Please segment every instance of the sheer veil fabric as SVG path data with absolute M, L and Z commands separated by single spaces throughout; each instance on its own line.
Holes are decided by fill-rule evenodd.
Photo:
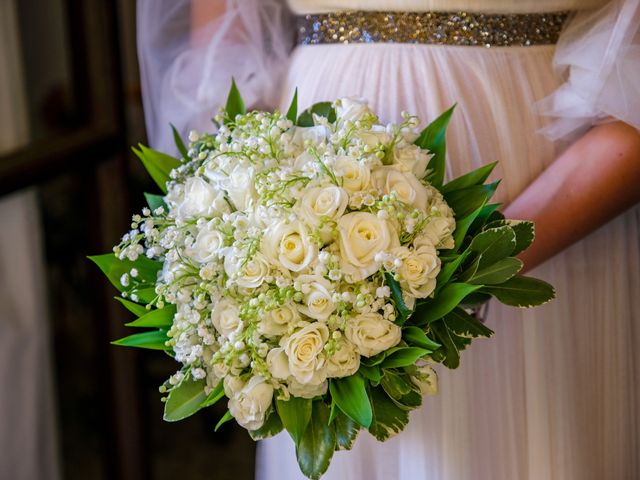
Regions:
M 228 2 L 228 13 L 212 22 L 196 45 L 189 39 L 189 3 L 148 0 L 139 0 L 140 52 L 144 97 L 150 140 L 155 148 L 170 148 L 169 120 L 183 130 L 208 127 L 208 119 L 223 102 L 232 74 L 252 104 L 285 108 L 297 86 L 301 106 L 346 95 L 365 96 L 384 121 L 397 120 L 402 109 L 416 113 L 426 122 L 457 101 L 459 105 L 449 130 L 450 176 L 499 159 L 502 202 L 516 197 L 557 155 L 565 141 L 573 139 L 594 123 L 617 117 L 640 129 L 640 59 L 638 39 L 640 0 L 605 2 L 601 0 L 369 0 L 290 0 L 291 9 L 298 13 L 347 9 L 398 10 L 470 10 L 496 12 L 578 10 L 556 46 L 490 48 L 392 44 L 300 46 L 288 53 L 293 30 L 284 18 L 284 6 L 273 1 Z M 639 354 L 635 347 L 640 341 L 640 285 L 639 208 L 631 210 L 540 267 L 535 274 L 555 284 L 559 299 L 532 312 L 490 305 L 489 321 L 497 336 L 489 342 L 478 342 L 463 355 L 459 370 L 439 369 L 441 394 L 426 399 L 402 434 L 382 445 L 363 432 L 351 453 L 337 452 L 325 478 L 479 480 L 587 480 L 640 478 Z M 283 434 L 259 444 L 257 475 L 261 480 L 301 478 L 290 438 Z M 260 9 L 250 12 L 249 4 Z

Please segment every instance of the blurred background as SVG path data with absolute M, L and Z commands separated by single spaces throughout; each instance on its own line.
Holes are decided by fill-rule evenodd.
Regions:
M 176 369 L 173 360 L 156 352 L 132 351 L 108 344 L 126 333 L 122 325 L 132 318 L 112 298 L 116 293 L 85 256 L 109 251 L 128 228 L 131 214 L 144 206 L 143 191 L 156 191 L 128 146 L 146 141 L 137 66 L 135 2 L 123 0 L 0 0 L 0 479 L 22 480 L 95 479 L 253 479 L 254 445 L 245 432 L 230 421 L 214 434 L 213 427 L 227 409 L 222 404 L 176 424 L 162 422 L 162 405 L 157 388 Z

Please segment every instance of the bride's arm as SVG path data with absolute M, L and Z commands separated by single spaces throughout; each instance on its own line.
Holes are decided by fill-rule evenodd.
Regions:
M 596 126 L 572 145 L 517 198 L 504 211 L 507 218 L 532 219 L 536 225 L 536 239 L 531 248 L 520 256 L 527 269 L 533 268 L 588 234 L 640 200 L 640 133 L 634 128 L 622 122 L 616 122 Z

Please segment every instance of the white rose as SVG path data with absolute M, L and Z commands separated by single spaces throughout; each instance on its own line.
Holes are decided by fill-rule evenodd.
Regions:
M 399 200 L 408 205 L 412 206 L 426 212 L 429 196 L 429 191 L 420 182 L 412 172 L 402 172 L 393 167 L 384 166 L 373 169 L 372 176 L 372 183 L 379 192 L 386 194 L 390 194 L 395 191 Z
M 221 249 L 224 245 L 224 237 L 221 232 L 209 226 L 200 229 L 193 244 L 187 249 L 187 255 L 197 262 L 202 263 L 212 262 L 219 254 Z
M 406 172 L 411 172 L 419 179 L 425 178 L 428 163 L 432 155 L 415 145 L 409 145 L 404 147 L 394 149 L 393 156 L 393 163 L 398 166 L 401 171 Z
M 338 237 L 343 270 L 348 280 L 353 283 L 362 280 L 377 271 L 380 265 L 374 259 L 377 253 L 388 250 L 399 245 L 399 240 L 396 232 L 386 220 L 379 219 L 376 215 L 366 212 L 353 212 L 342 216 L 338 222 Z
M 239 310 L 238 305 L 231 300 L 227 299 L 222 299 L 217 302 L 212 312 L 211 317 L 213 324 L 217 331 L 223 336 L 228 338 L 231 333 L 237 330 L 240 324 Z
M 436 286 L 436 277 L 440 271 L 441 263 L 440 259 L 435 248 L 431 243 L 423 242 L 420 246 L 414 249 L 413 251 L 405 247 L 400 247 L 395 249 L 390 252 L 401 260 L 402 264 L 397 270 L 400 280 L 400 285 L 403 290 L 416 298 L 426 298 L 433 292 Z
M 348 320 L 345 331 L 346 336 L 356 347 L 360 354 L 367 357 L 371 357 L 396 345 L 401 341 L 401 329 L 393 323 L 385 319 L 378 313 L 372 312 L 363 314 Z
M 413 375 L 411 377 L 412 382 L 418 387 L 423 395 L 435 395 L 438 391 L 438 379 L 437 374 L 431 366 L 427 365 L 417 367 L 417 372 Z
M 305 286 L 303 300 L 303 304 L 298 306 L 300 312 L 309 317 L 318 320 L 324 320 L 328 319 L 335 309 L 335 305 L 332 299 L 332 287 L 331 283 L 320 275 L 299 275 L 296 280 Z
M 346 156 L 339 156 L 335 162 L 335 174 L 342 179 L 343 187 L 347 192 L 352 193 L 359 192 L 365 190 L 369 187 L 370 179 L 370 168 L 365 164 L 354 158 Z
M 305 398 L 310 399 L 315 397 L 326 394 L 328 385 L 328 381 L 325 381 L 317 385 L 311 384 L 304 384 L 297 382 L 294 378 L 290 378 L 288 382 L 288 389 L 290 394 L 296 397 Z
M 300 320 L 300 316 L 297 310 L 292 305 L 286 304 L 266 312 L 264 316 L 259 319 L 258 328 L 259 333 L 266 336 L 280 336 L 286 334 L 290 325 L 294 325 Z
M 225 271 L 229 277 L 233 281 L 240 287 L 245 288 L 257 288 L 263 283 L 270 270 L 268 262 L 265 256 L 259 252 L 256 252 L 251 259 L 245 262 L 244 254 L 247 252 L 232 252 L 225 257 L 224 264 Z
M 329 129 L 323 125 L 318 125 L 311 127 L 294 127 L 291 131 L 291 138 L 290 142 L 299 147 L 303 147 L 306 140 L 310 140 L 312 144 L 317 145 L 321 144 L 326 140 L 330 133 Z
M 317 255 L 317 247 L 309 235 L 303 223 L 299 221 L 288 223 L 282 221 L 269 228 L 265 233 L 262 243 L 263 252 L 267 258 L 276 264 L 295 272 L 299 272 L 307 268 Z
M 225 184 L 225 188 L 231 201 L 238 211 L 245 211 L 255 204 L 257 198 L 257 194 L 255 190 L 255 173 L 253 168 L 248 168 L 239 164 L 231 172 Z
M 301 217 L 309 226 L 316 228 L 319 226 L 323 219 L 335 220 L 343 214 L 346 209 L 348 201 L 348 195 L 344 189 L 336 186 L 331 186 L 307 188 L 303 193 L 299 203 L 299 209 Z
M 371 115 L 372 113 L 365 99 L 353 97 L 340 98 L 336 103 L 336 115 L 339 120 L 346 121 L 350 121 L 354 122 L 361 119 L 366 115 Z
M 257 376 L 253 376 L 246 384 L 241 391 L 236 393 L 229 401 L 229 410 L 231 414 L 236 420 L 238 424 L 249 430 L 255 430 L 260 428 L 264 424 L 265 416 L 272 403 L 273 393 L 273 387 L 267 383 L 263 377 Z
M 246 383 L 240 377 L 231 375 L 226 375 L 223 380 L 223 386 L 225 395 L 229 398 L 232 398 L 236 394 L 242 390 Z
M 182 201 L 177 208 L 177 213 L 180 218 L 189 218 L 216 215 L 221 213 L 220 207 L 222 206 L 220 202 L 221 193 L 201 177 L 193 176 L 188 179 L 184 186 Z
M 352 375 L 359 369 L 360 363 L 360 356 L 357 352 L 353 344 L 347 340 L 344 340 L 337 345 L 338 348 L 333 355 L 328 356 L 327 363 L 327 377 L 332 378 L 344 377 Z
M 316 322 L 307 325 L 300 330 L 296 332 L 283 342 L 283 350 L 287 357 L 289 370 L 291 375 L 297 381 L 303 384 L 320 384 L 326 380 L 326 369 L 325 365 L 326 361 L 324 353 L 324 346 L 328 339 L 329 333 L 327 326 L 322 323 Z
M 362 131 L 358 132 L 356 136 L 364 143 L 368 146 L 373 148 L 380 144 L 387 145 L 392 141 L 392 136 L 389 132 L 386 127 L 379 125 L 373 125 L 370 130 Z
M 266 360 L 269 371 L 273 377 L 280 380 L 287 380 L 291 375 L 289 367 L 289 361 L 287 355 L 282 347 L 277 347 L 270 350 L 267 355 Z

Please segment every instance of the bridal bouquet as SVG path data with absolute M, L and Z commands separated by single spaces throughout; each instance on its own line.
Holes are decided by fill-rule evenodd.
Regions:
M 228 409 L 216 428 L 232 418 L 258 440 L 286 430 L 292 437 L 301 471 L 311 479 L 324 474 L 335 450 L 350 449 L 362 428 L 382 442 L 406 427 L 410 411 L 420 406 L 424 395 L 437 393 L 436 364 L 457 368 L 461 352 L 477 337 L 490 337 L 493 332 L 473 315 L 476 308 L 492 297 L 510 306 L 531 307 L 551 300 L 554 289 L 540 280 L 518 275 L 523 263 L 514 256 L 528 247 L 535 236 L 530 222 L 505 219 L 489 201 L 499 182 L 484 184 L 495 164 L 491 164 L 444 184 L 445 132 L 453 108 L 419 132 L 417 117 L 404 113 L 400 124 L 381 125 L 366 103 L 351 98 L 319 103 L 297 116 L 297 94 L 287 113 L 247 112 L 234 83 L 225 109 L 216 117 L 217 131 L 212 134 L 191 132 L 188 148 L 174 131 L 180 159 L 140 146 L 136 152 L 164 195 L 146 195 L 149 206 L 133 217 L 131 229 L 111 254 L 91 257 L 122 295 L 117 299 L 139 318 L 126 325 L 143 330 L 113 343 L 165 351 L 181 365 L 162 387 L 166 421 L 178 421 L 226 397 Z

